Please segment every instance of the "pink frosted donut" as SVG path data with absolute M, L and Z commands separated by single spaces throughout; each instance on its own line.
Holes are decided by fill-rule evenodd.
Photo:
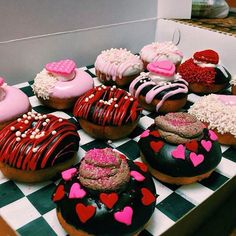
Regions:
M 22 91 L 17 88 L 9 86 L 5 83 L 4 79 L 0 77 L 0 129 L 1 129 L 9 123 L 23 114 L 26 113 L 31 110 L 31 106 L 28 98 Z
M 77 68 L 75 62 L 72 60 L 67 59 L 61 61 L 48 63 L 45 67 L 36 77 L 32 86 L 34 93 L 43 104 L 52 108 L 61 110 L 62 109 L 67 109 L 72 108 L 74 104 L 78 97 L 82 95 L 94 86 L 94 82 L 92 77 L 89 74 L 82 70 Z

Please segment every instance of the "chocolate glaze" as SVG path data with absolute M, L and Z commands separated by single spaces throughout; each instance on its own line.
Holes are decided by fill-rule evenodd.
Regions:
M 198 145 L 198 149 L 196 153 L 199 154 L 203 154 L 205 158 L 203 162 L 199 166 L 194 167 L 190 160 L 189 156 L 191 152 L 186 147 L 185 152 L 185 160 L 173 158 L 171 154 L 172 151 L 175 150 L 178 145 L 167 143 L 164 139 L 160 137 L 156 137 L 150 134 L 148 136 L 140 139 L 138 143 L 142 154 L 144 155 L 146 160 L 151 167 L 159 171 L 164 174 L 169 175 L 173 177 L 191 177 L 203 174 L 214 169 L 218 165 L 221 160 L 222 155 L 220 146 L 218 142 L 211 140 L 212 144 L 212 147 L 209 153 L 204 149 L 199 141 L 197 141 Z M 164 146 L 160 150 L 160 151 L 155 153 L 150 146 L 150 141 L 164 141 Z M 203 132 L 204 133 L 203 138 L 205 140 L 210 140 L 208 133 L 208 129 L 204 129 Z M 157 129 L 154 124 L 148 128 L 151 132 Z
M 231 79 L 231 75 L 228 70 L 224 67 L 223 67 L 226 72 L 228 76 L 229 77 L 225 77 L 225 76 L 220 69 L 216 67 L 215 70 L 216 74 L 215 79 L 215 84 L 220 84 L 229 83 L 229 82 Z
M 67 223 L 73 226 L 77 229 L 82 230 L 90 234 L 107 236 L 110 235 L 131 235 L 143 227 L 147 223 L 155 209 L 156 201 L 152 202 L 150 205 L 146 206 L 142 204 L 141 200 L 143 196 L 141 192 L 141 188 L 145 187 L 155 195 L 156 194 L 155 187 L 152 179 L 148 173 L 143 171 L 135 164 L 131 160 L 127 160 L 131 171 L 132 170 L 139 172 L 145 177 L 145 180 L 140 182 L 131 177 L 130 180 L 126 186 L 118 191 L 118 200 L 112 208 L 112 209 L 107 208 L 100 200 L 98 191 L 91 190 L 82 186 L 78 179 L 78 172 L 71 180 L 67 181 L 62 180 L 57 187 L 63 185 L 65 189 L 65 196 L 60 200 L 56 201 L 57 207 L 57 211 L 61 212 L 63 217 Z M 92 204 L 96 209 L 96 213 L 87 222 L 83 223 L 80 221 L 76 212 L 75 208 L 78 203 L 82 203 L 87 206 Z M 114 213 L 121 210 L 127 206 L 132 207 L 133 213 L 132 224 L 128 226 L 115 220 Z M 72 183 L 79 183 L 86 192 L 86 196 L 80 199 L 69 199 L 68 197 Z M 79 164 L 76 167 L 78 170 Z

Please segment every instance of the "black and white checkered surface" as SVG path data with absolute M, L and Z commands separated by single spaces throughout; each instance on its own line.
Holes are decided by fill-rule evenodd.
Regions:
M 49 235 L 66 235 L 66 233 L 62 228 L 59 223 L 56 216 L 55 205 L 51 200 L 51 196 L 59 180 L 45 182 L 38 184 L 24 184 L 7 180 L 0 172 L 0 214 L 10 225 L 14 229 L 21 235 L 32 235 L 36 236 Z M 177 222 L 181 217 L 188 217 L 187 215 L 192 209 L 196 207 L 217 191 L 236 174 L 236 149 L 226 146 L 222 146 L 223 159 L 211 176 L 207 179 L 190 185 L 180 186 L 165 184 L 154 179 L 158 196 L 156 208 L 150 223 L 147 227 L 140 235 L 160 235 Z M 112 147 L 123 153 L 129 158 L 133 160 L 140 160 L 139 149 L 137 143 L 140 134 L 148 127 L 152 124 L 156 114 L 144 111 L 138 126 L 130 136 L 122 140 L 110 142 L 108 141 L 95 140 L 87 134 L 78 126 L 78 131 L 81 137 L 80 148 L 78 154 L 78 161 L 89 149 L 94 148 Z M 56 111 L 52 109 L 44 107 L 37 99 L 34 95 L 31 88 L 32 81 L 15 85 L 29 96 L 33 110 L 42 113 L 50 113 L 70 120 L 75 123 L 76 122 L 71 112 Z M 93 66 L 88 66 L 82 68 L 93 77 L 96 85 L 100 84 L 95 75 L 95 71 Z M 194 94 L 189 94 L 187 104 L 183 109 L 187 109 L 200 97 Z

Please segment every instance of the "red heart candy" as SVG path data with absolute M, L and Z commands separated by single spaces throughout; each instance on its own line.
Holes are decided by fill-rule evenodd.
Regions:
M 158 131 L 156 130 L 151 132 L 150 131 L 150 135 L 154 136 L 155 137 L 160 137 L 160 135 Z
M 218 53 L 212 50 L 208 49 L 209 50 L 205 50 L 194 53 L 193 58 L 198 61 L 209 63 L 218 64 L 219 60 L 219 56 Z
M 154 152 L 159 152 L 162 147 L 164 146 L 164 142 L 162 141 L 151 141 L 150 144 L 151 147 Z
M 53 201 L 55 202 L 60 200 L 64 197 L 65 191 L 64 190 L 64 186 L 63 185 L 59 185 L 57 188 L 57 189 L 53 197 Z
M 147 172 L 148 168 L 147 165 L 141 162 L 136 161 L 134 162 L 143 172 Z
M 76 206 L 76 212 L 81 222 L 84 223 L 88 221 L 95 213 L 96 209 L 95 207 L 90 205 L 91 206 L 85 206 L 84 204 L 80 203 L 79 202 Z
M 141 200 L 143 204 L 143 205 L 147 206 L 153 203 L 153 201 L 154 203 L 156 199 L 155 197 L 151 192 L 151 191 L 146 188 L 141 188 L 141 191 L 143 196 Z
M 185 145 L 187 149 L 193 152 L 197 152 L 198 148 L 198 144 L 196 140 L 192 140 L 192 141 L 186 143 Z
M 106 205 L 109 209 L 111 209 L 117 201 L 118 199 L 118 195 L 115 193 L 105 194 L 107 193 L 101 193 L 100 196 L 100 201 Z

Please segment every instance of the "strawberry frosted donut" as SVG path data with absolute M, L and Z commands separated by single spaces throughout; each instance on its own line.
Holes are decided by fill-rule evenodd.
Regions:
M 165 113 L 170 112 L 177 111 L 183 107 L 187 103 L 188 83 L 184 80 L 183 80 L 179 74 L 175 74 L 175 66 L 172 62 L 168 61 L 159 61 L 148 64 L 147 69 L 150 71 L 147 73 L 141 73 L 141 75 L 131 82 L 129 90 L 132 95 L 136 97 L 143 108 L 150 111 L 164 112 Z
M 164 116 L 159 116 L 155 118 L 155 123 L 142 133 L 138 143 L 140 148 L 142 160 L 148 164 L 149 170 L 154 177 L 166 183 L 182 185 L 183 184 L 189 184 L 203 179 L 208 177 L 220 162 L 222 157 L 220 145 L 217 141 L 217 136 L 213 131 L 205 128 L 204 124 L 199 121 L 193 116 L 187 113 L 177 112 L 179 113 L 169 113 Z
M 72 108 L 74 104 L 78 97 L 82 95 L 94 86 L 94 83 L 92 78 L 89 74 L 84 71 L 77 68 L 75 62 L 71 60 L 67 59 L 61 61 L 48 63 L 45 67 L 36 77 L 32 86 L 33 90 L 35 94 L 41 102 L 45 105 L 59 110 Z
M 234 75 L 230 82 L 230 83 L 232 86 L 232 94 L 235 95 L 236 95 L 236 75 Z
M 212 95 L 205 96 L 200 99 L 195 103 L 191 107 L 188 112 L 204 123 L 217 134 L 220 143 L 226 145 L 236 145 L 236 96 L 232 95 L 220 95 L 210 94 Z
M 183 78 L 189 83 L 189 90 L 195 93 L 206 94 L 218 92 L 227 87 L 231 78 L 230 74 L 223 66 L 219 64 L 219 57 L 218 53 L 212 50 L 208 49 L 208 50 L 201 51 L 194 53 L 193 58 L 189 59 L 180 65 L 178 71 Z
M 171 42 L 154 42 L 152 43 L 147 45 L 142 48 L 140 52 L 140 56 L 144 64 L 145 69 L 149 63 L 158 61 L 167 60 L 168 60 L 175 64 L 176 68 L 177 68 L 180 63 L 181 63 L 183 56 L 182 52 L 180 52 L 176 45 Z
M 133 162 L 127 159 L 120 153 L 109 148 L 104 149 L 94 149 L 87 152 L 79 165 L 68 170 L 62 172 L 62 179 L 55 191 L 52 198 L 57 207 L 57 216 L 61 225 L 67 232 L 70 236 L 79 235 L 105 235 L 124 236 L 137 235 L 146 226 L 154 211 L 156 203 L 156 193 L 154 184 L 152 179 L 147 172 L 147 166 L 140 162 Z
M 103 83 L 107 85 L 116 85 L 120 87 L 123 87 L 130 84 L 131 81 L 140 74 L 143 70 L 143 64 L 139 56 L 133 54 L 129 51 L 126 50 L 128 49 L 117 49 L 111 48 L 113 49 L 102 51 L 102 52 L 97 58 L 95 62 L 95 66 L 96 74 L 99 80 Z
M 77 132 L 76 126 L 68 121 L 52 115 L 42 115 L 38 113 L 29 112 L 11 123 L 0 131 L 0 169 L 5 176 L 10 179 L 23 182 L 38 182 L 48 180 L 53 177 L 59 172 L 71 166 L 75 162 L 76 154 L 78 150 L 80 138 Z
M 7 85 L 4 80 L 4 79 L 0 77 L 0 129 L 1 129 L 8 124 L 20 116 L 27 112 L 31 110 L 31 106 L 28 98 L 22 91 L 17 88 L 12 87 Z

